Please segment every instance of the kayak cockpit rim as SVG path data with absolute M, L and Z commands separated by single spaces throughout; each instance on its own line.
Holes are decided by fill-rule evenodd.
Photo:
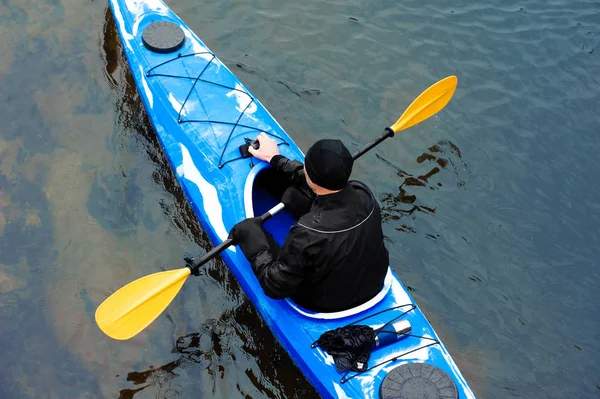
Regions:
M 388 294 L 392 285 L 393 277 L 392 272 L 390 267 L 388 267 L 383 286 L 379 293 L 368 301 L 360 305 L 343 311 L 333 312 L 314 312 L 303 308 L 287 297 L 285 301 L 296 311 L 306 317 L 310 318 L 326 320 L 342 319 L 343 318 L 353 316 L 359 314 L 372 308 L 382 301 L 384 297 Z
M 244 203 L 246 218 L 250 218 L 254 217 L 253 198 L 253 190 L 254 184 L 256 177 L 261 171 L 270 167 L 269 163 L 261 161 L 254 165 L 251 169 L 246 179 L 244 190 Z

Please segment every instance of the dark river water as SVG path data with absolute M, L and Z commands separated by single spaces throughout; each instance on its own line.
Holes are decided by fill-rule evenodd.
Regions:
M 303 149 L 319 138 L 337 137 L 355 149 L 394 122 L 422 89 L 452 73 L 459 77 L 458 90 L 449 105 L 436 116 L 386 141 L 355 164 L 353 177 L 368 183 L 381 201 L 392 265 L 441 336 L 478 398 L 600 398 L 600 156 L 600 2 L 579 0 L 293 1 L 283 0 L 223 1 L 168 0 L 169 4 L 262 102 Z M 132 341 L 114 342 L 99 332 L 93 318 L 96 307 L 113 291 L 142 275 L 183 266 L 183 255 L 199 255 L 211 248 L 163 156 L 133 84 L 106 1 L 95 0 L 1 0 L 0 5 L 0 398 L 313 398 L 317 394 L 277 343 L 222 262 L 212 262 L 201 277 L 189 281 L 165 313 Z

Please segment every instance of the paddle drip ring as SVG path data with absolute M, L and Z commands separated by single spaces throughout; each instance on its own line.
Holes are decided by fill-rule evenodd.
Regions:
M 182 28 L 178 25 L 174 23 L 166 21 L 155 21 L 145 28 L 142 36 L 142 40 L 145 47 L 154 52 L 161 53 L 170 53 L 176 51 L 182 47 L 185 41 L 185 35 Z

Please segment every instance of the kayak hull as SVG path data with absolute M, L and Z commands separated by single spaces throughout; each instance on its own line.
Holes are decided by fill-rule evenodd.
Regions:
M 277 200 L 256 186 L 257 177 L 270 169 L 269 165 L 253 158 L 239 159 L 239 146 L 263 130 L 275 138 L 282 155 L 303 161 L 304 155 L 294 142 L 256 98 L 188 27 L 181 19 L 160 0 L 131 1 L 109 0 L 110 5 L 125 53 L 140 96 L 166 156 L 197 217 L 212 243 L 216 245 L 227 239 L 229 230 L 238 222 L 248 217 L 261 214 L 276 204 Z M 396 275 L 390 270 L 385 292 L 367 309 L 358 309 L 333 316 L 315 314 L 299 307 L 289 300 L 274 300 L 265 296 L 245 257 L 237 247 L 231 247 L 222 253 L 222 258 L 277 339 L 323 398 L 379 398 L 381 385 L 388 372 L 404 363 L 428 363 L 444 371 L 455 383 L 459 398 L 475 398 L 452 358 L 427 320 Z M 325 332 L 366 318 L 362 323 L 377 327 L 397 317 L 410 322 L 413 335 L 373 350 L 369 362 L 370 369 L 362 374 L 337 372 L 332 358 L 320 349 L 310 346 Z M 143 30 L 152 23 L 164 21 L 176 24 L 184 31 L 185 43 L 173 53 L 159 53 L 148 50 L 142 40 Z M 294 221 L 289 213 L 283 211 L 265 223 L 265 227 L 280 244 Z

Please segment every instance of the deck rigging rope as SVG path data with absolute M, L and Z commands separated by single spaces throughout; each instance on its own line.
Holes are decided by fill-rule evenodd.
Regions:
M 244 158 L 242 156 L 229 159 L 224 161 L 223 159 L 229 143 L 233 134 L 237 127 L 249 129 L 259 132 L 264 132 L 268 135 L 281 140 L 278 145 L 290 145 L 287 141 L 271 131 L 266 131 L 257 127 L 247 125 L 239 123 L 246 111 L 257 100 L 246 91 L 238 88 L 225 85 L 202 78 L 204 73 L 216 58 L 213 52 L 197 52 L 183 55 L 179 54 L 175 57 L 152 67 L 145 73 L 146 77 L 160 77 L 175 78 L 193 80 L 193 83 L 178 113 L 178 123 L 209 123 L 214 124 L 233 125 L 219 158 L 218 167 L 220 169 L 228 163 Z M 203 120 L 201 119 L 182 119 L 182 113 L 187 102 L 195 88 L 198 82 L 207 83 L 219 87 L 239 92 L 245 94 L 250 100 L 240 114 L 235 122 L 222 121 L 210 119 Z M 165 74 L 153 72 L 154 70 L 171 62 L 187 57 L 195 57 L 193 56 L 204 55 L 210 55 L 210 59 L 199 74 L 195 77 L 179 75 Z M 204 106 L 201 99 L 200 103 Z

